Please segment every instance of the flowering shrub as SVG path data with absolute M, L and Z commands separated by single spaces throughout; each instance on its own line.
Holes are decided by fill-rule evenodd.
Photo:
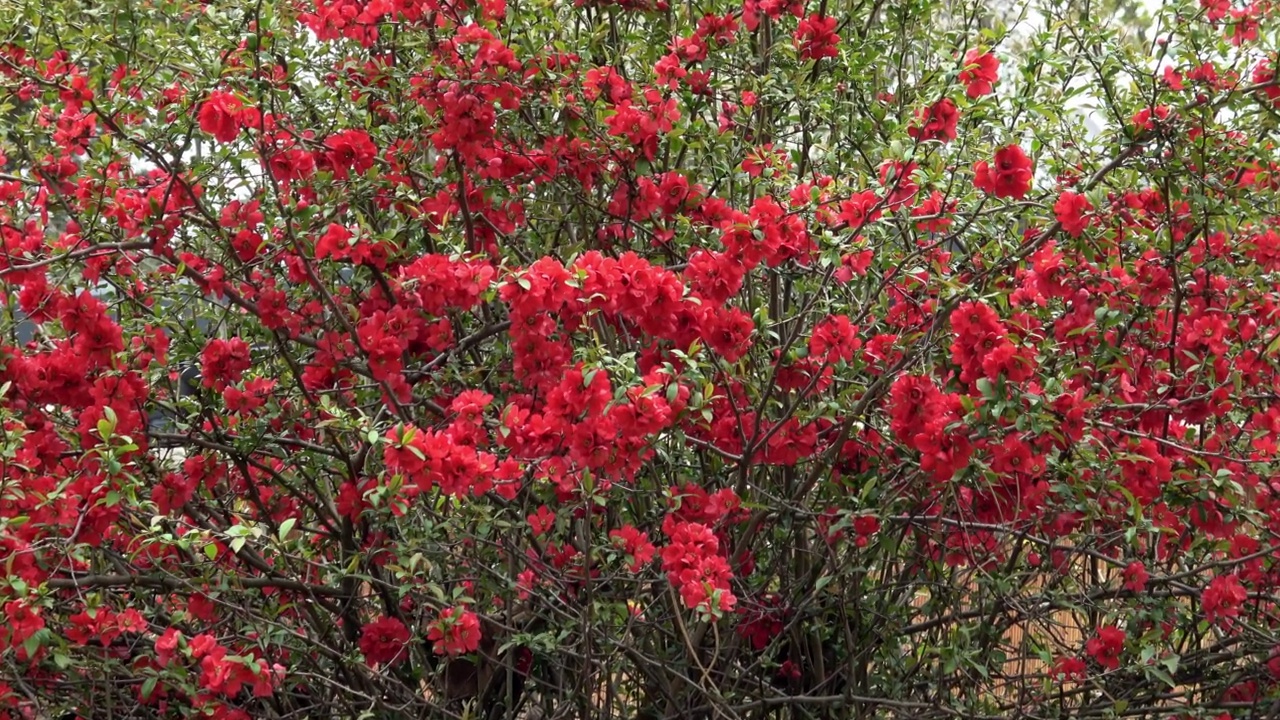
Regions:
M 0 278 L 5 312 L 0 377 L 0 718 L 570 717 L 1258 717 L 1280 703 L 1279 609 L 1280 247 L 1275 7 L 1265 2 L 1168 0 L 1148 48 L 1084 5 L 1044 1 L 1006 25 L 979 0 L 878 2 L 595 0 L 527 5 L 501 0 L 311 0 L 210 3 L 44 0 L 0 14 Z

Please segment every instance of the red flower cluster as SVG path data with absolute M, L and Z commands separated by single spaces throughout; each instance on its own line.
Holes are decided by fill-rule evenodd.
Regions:
M 242 103 L 234 94 L 219 90 L 213 92 L 201 107 L 198 118 L 201 129 L 206 133 L 212 135 L 219 143 L 229 143 L 234 141 L 241 131 L 244 108 Z
M 201 376 L 204 387 L 220 391 L 239 381 L 244 373 L 251 365 L 249 345 L 242 339 L 237 337 L 229 340 L 215 339 L 208 341 L 201 355 L 202 363 Z
M 89 686 L 136 694 L 150 712 L 242 720 L 269 694 L 283 716 L 333 697 L 326 686 L 280 692 L 281 663 L 343 672 L 374 695 L 413 705 L 422 693 L 396 691 L 422 633 L 449 658 L 525 642 L 480 619 L 509 611 L 512 593 L 548 633 L 586 602 L 628 609 L 634 630 L 676 636 L 645 578 L 660 558 L 663 592 L 716 625 L 692 649 L 737 696 L 779 682 L 792 698 L 818 692 L 810 648 L 789 647 L 793 599 L 811 597 L 795 632 L 806 634 L 834 617 L 812 575 L 862 593 L 899 628 L 942 608 L 894 605 L 951 564 L 991 573 L 979 592 L 1017 593 L 999 574 L 1016 570 L 1051 596 L 1090 546 L 1113 561 L 1120 577 L 1069 582 L 1109 623 L 1047 672 L 1059 684 L 1169 651 L 1145 612 L 1205 620 L 1234 635 L 1255 597 L 1261 625 L 1278 580 L 1264 538 L 1280 531 L 1280 484 L 1271 481 L 1280 440 L 1280 385 L 1272 358 L 1280 328 L 1279 158 L 1250 118 L 1280 102 L 1274 58 L 1261 49 L 1225 54 L 1195 34 L 1195 23 L 1228 22 L 1233 43 L 1253 43 L 1274 7 L 1210 0 L 1177 27 L 1205 57 L 1154 70 L 1148 93 L 1125 108 L 1119 155 L 1037 131 L 1035 115 L 995 116 L 1001 60 L 981 46 L 956 59 L 856 23 L 866 42 L 841 44 L 838 19 L 795 0 L 751 0 L 699 17 L 665 11 L 665 0 L 584 0 L 556 10 L 604 19 L 603 32 L 562 33 L 558 21 L 507 25 L 504 0 L 313 0 L 296 17 L 321 46 L 299 56 L 286 27 L 232 26 L 241 16 L 194 12 L 193 33 L 217 27 L 245 41 L 210 63 L 119 67 L 90 42 L 73 52 L 20 37 L 0 49 L 0 85 L 13 94 L 18 158 L 0 157 L 0 285 L 35 331 L 0 348 L 0 567 L 0 654 L 25 675 L 22 693 Z M 962 104 L 974 137 L 1036 135 L 1049 197 L 1032 195 L 1037 167 L 1021 146 L 956 147 Z M 156 320 L 176 307 L 216 321 L 218 338 L 171 344 Z M 763 41 L 762 20 L 795 49 L 771 56 L 765 72 L 797 83 L 794 95 L 742 72 Z M 911 67 L 946 69 L 883 82 L 841 64 L 882 71 L 865 52 L 890 39 Z M 1178 555 L 1221 574 L 1183 593 L 1147 567 Z M 1232 700 L 1275 692 L 1261 673 L 1224 690 L 1208 670 L 1189 693 Z M 377 593 L 347 593 L 353 573 L 405 583 L 398 609 Z M 187 165 L 184 133 L 165 130 L 188 108 L 209 146 Z M 363 656 L 316 652 L 331 621 L 342 624 Z M 1263 633 L 1226 648 L 1234 664 L 1271 652 Z M 1044 85 L 1072 87 L 1066 63 L 1046 56 Z M 1046 99 L 1032 82 L 1004 103 L 1034 108 Z M 1026 534 L 1047 539 L 1045 554 L 1010 552 Z M 181 462 L 147 447 L 158 438 L 184 447 Z M 199 363 L 204 390 L 187 396 L 185 369 Z M 868 683 L 903 688 L 886 665 Z M 704 653 L 733 626 L 742 641 Z M 345 673 L 348 660 L 396 671 Z M 0 720 L 16 701 L 0 683 Z M 1194 128 L 1174 108 L 1200 108 Z M 436 583 L 457 603 L 440 611 Z
M 4 615 L 6 622 L 4 626 L 0 626 L 0 648 L 4 649 L 13 648 L 21 648 L 26 641 L 46 626 L 39 607 L 34 607 L 28 603 L 16 600 L 12 600 L 4 604 Z
M 250 687 L 254 697 L 270 697 L 281 678 L 283 669 L 278 665 L 271 667 L 266 659 L 231 655 L 228 648 L 207 632 L 192 638 L 188 644 L 191 659 L 199 662 L 201 671 L 199 682 L 203 690 L 211 694 L 234 698 L 246 686 Z
M 967 51 L 964 60 L 964 66 L 958 76 L 958 81 L 966 86 L 966 93 L 972 100 L 994 92 L 994 85 L 999 81 L 999 73 L 1000 61 L 994 54 L 979 48 L 974 48 Z
M 611 531 L 609 535 L 612 544 L 626 554 L 629 560 L 628 565 L 631 572 L 638 573 L 654 559 L 656 554 L 656 548 L 649 540 L 648 535 L 631 525 L 627 525 L 619 529 Z
M 1142 562 L 1135 561 L 1126 566 L 1122 573 L 1123 583 L 1123 587 L 1137 594 L 1142 593 L 1145 589 L 1150 576 Z
M 800 21 L 794 36 L 801 60 L 820 60 L 824 58 L 837 56 L 840 38 L 835 32 L 838 20 L 834 17 L 813 14 Z
M 848 200 L 841 201 L 838 219 L 854 232 L 858 232 L 866 225 L 877 221 L 882 215 L 885 204 L 872 189 L 854 193 Z
M 421 429 L 411 425 L 397 426 L 387 433 L 384 460 L 388 469 L 404 477 L 404 492 L 408 498 L 427 492 L 438 486 L 445 494 L 457 497 L 482 495 L 494 486 L 497 460 L 491 453 L 480 451 L 465 441 L 471 433 L 470 424 L 462 423 L 442 432 Z
M 902 375 L 894 383 L 890 392 L 890 426 L 895 438 L 921 455 L 921 468 L 938 482 L 948 482 L 957 471 L 968 464 L 973 449 L 970 441 L 963 429 L 952 430 L 948 428 L 959 421 L 959 397 L 941 393 L 930 378 L 912 375 Z
M 748 641 L 754 651 L 761 652 L 783 631 L 786 621 L 791 614 L 786 607 L 782 597 L 775 593 L 767 593 L 754 602 L 745 602 L 739 605 L 737 611 L 739 621 L 736 629 L 739 635 Z
M 857 326 L 853 325 L 849 317 L 842 315 L 834 315 L 817 322 L 809 341 L 809 352 L 824 363 L 845 362 L 852 362 L 855 352 L 861 348 L 862 342 L 858 336 L 859 330 Z
M 1144 507 L 1152 504 L 1158 500 L 1163 493 L 1165 484 L 1172 480 L 1172 461 L 1162 453 L 1154 441 L 1144 438 L 1128 450 L 1129 459 L 1122 460 L 1118 463 L 1121 471 L 1121 479 L 1129 493 Z
M 1026 381 L 1034 374 L 1035 366 L 1034 357 L 1029 350 L 1014 343 L 1008 330 L 992 308 L 981 302 L 967 302 L 959 305 L 950 317 L 954 339 L 951 347 L 952 361 L 961 368 L 960 379 L 976 389 L 976 383 L 979 378 L 994 380 L 1003 377 L 1014 383 Z
M 1119 658 L 1123 651 L 1126 638 L 1126 632 L 1114 626 L 1106 626 L 1098 630 L 1095 636 L 1086 643 L 1086 652 L 1105 669 L 1112 670 L 1119 668 L 1120 662 Z
M 451 607 L 442 610 L 435 621 L 429 625 L 427 639 L 433 643 L 434 653 L 453 657 L 473 652 L 479 649 L 482 636 L 480 620 L 476 613 L 464 607 Z
M 997 198 L 1022 199 L 1031 188 L 1032 172 L 1032 162 L 1017 144 L 997 149 L 993 161 L 977 161 L 974 166 L 975 177 L 974 181 L 975 187 Z
M 1204 590 L 1201 597 L 1201 606 L 1207 622 L 1228 625 L 1239 615 L 1242 606 L 1248 598 L 1248 591 L 1235 573 L 1216 576 Z
M 728 562 L 721 553 L 720 541 L 709 526 L 695 522 L 682 522 L 669 514 L 664 522 L 663 529 L 670 539 L 669 545 L 661 550 L 663 569 L 672 585 L 676 587 L 686 607 L 716 617 L 732 610 L 737 601 L 730 588 L 732 573 Z
M 1091 223 L 1092 219 L 1089 215 L 1094 209 L 1086 196 L 1069 191 L 1064 191 L 1054 205 L 1055 217 L 1062 227 L 1071 237 L 1080 237 Z
M 960 115 L 959 111 L 954 101 L 949 98 L 943 98 L 929 107 L 918 110 L 916 115 L 915 122 L 908 129 L 909 136 L 922 142 L 936 140 L 946 143 L 957 138 L 957 125 Z
M 345 130 L 326 138 L 325 145 L 328 151 L 324 156 L 325 161 L 324 165 L 331 171 L 336 179 L 346 179 L 351 172 L 362 174 L 372 167 L 376 159 L 378 149 L 367 133 L 361 130 Z

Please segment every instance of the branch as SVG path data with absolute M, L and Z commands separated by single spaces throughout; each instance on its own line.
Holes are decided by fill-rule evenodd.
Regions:
M 99 244 L 22 265 L 14 265 L 0 270 L 0 279 L 12 273 L 38 269 L 65 260 L 74 260 L 93 256 L 101 250 L 103 255 L 116 251 L 128 251 L 150 249 L 153 245 L 152 241 L 131 241 L 133 242 Z
M 150 588 L 193 593 L 203 591 L 184 579 L 168 576 L 154 575 L 91 574 L 51 579 L 47 582 L 48 587 L 56 589 L 132 588 Z M 341 597 L 346 595 L 341 589 L 323 585 L 318 585 L 280 578 L 254 577 L 224 577 L 233 586 L 249 589 L 271 588 L 332 597 Z

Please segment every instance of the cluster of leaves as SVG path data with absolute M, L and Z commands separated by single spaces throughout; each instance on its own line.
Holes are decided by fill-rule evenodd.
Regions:
M 1259 717 L 1279 704 L 1280 483 L 1272 479 L 1280 436 L 1280 161 L 1271 138 L 1280 104 L 1271 3 L 1169 0 L 1146 46 L 1078 4 L 1043 1 L 1006 25 L 985 16 L 983 0 L 701 0 L 295 0 L 42 0 L 0 14 L 0 277 L 5 313 L 0 379 L 0 717 L 580 717 Z

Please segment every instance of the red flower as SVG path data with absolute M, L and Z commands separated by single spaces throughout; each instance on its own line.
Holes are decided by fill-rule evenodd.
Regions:
M 891 431 L 901 441 L 910 445 L 912 440 L 924 427 L 928 421 L 937 416 L 935 410 L 941 399 L 941 394 L 930 378 L 914 375 L 903 375 L 896 379 L 890 391 Z
M 178 652 L 182 638 L 182 633 L 175 628 L 168 628 L 155 642 L 155 646 L 157 661 L 162 665 L 168 665 L 173 661 Z
M 214 91 L 202 106 L 198 115 L 199 123 L 202 130 L 211 135 L 220 143 L 229 143 L 235 140 L 241 130 L 240 115 L 243 110 L 242 104 L 233 94 L 223 91 Z
M 555 514 L 546 505 L 542 505 L 535 513 L 529 515 L 527 519 L 530 527 L 535 537 L 539 537 L 546 533 L 554 524 L 555 520 Z
M 0 647 L 7 645 L 11 647 L 21 646 L 26 640 L 45 627 L 45 622 L 41 616 L 39 607 L 33 607 L 22 601 L 11 601 L 5 604 L 2 615 L 4 622 L 0 629 Z
M 856 231 L 865 224 L 874 222 L 881 217 L 883 209 L 880 199 L 872 189 L 852 194 L 849 200 L 840 202 L 840 212 L 837 218 L 842 221 L 851 229 Z
M 167 473 L 153 486 L 151 497 L 157 506 L 157 511 L 163 515 L 167 515 L 175 509 L 180 508 L 193 497 L 196 489 L 196 484 L 194 480 L 185 474 L 173 473 Z
M 442 611 L 436 621 L 431 624 L 427 638 L 434 643 L 434 650 L 436 654 L 456 656 L 476 651 L 479 647 L 481 636 L 481 630 L 479 618 L 475 613 L 464 608 L 447 608 Z
M 1280 85 L 1275 84 L 1275 73 L 1270 60 L 1264 58 L 1254 70 L 1251 78 L 1253 84 L 1263 86 L 1259 92 L 1274 106 L 1280 107 Z
M 1084 661 L 1078 658 L 1072 657 L 1061 657 L 1056 661 L 1050 674 L 1053 679 L 1059 681 L 1083 680 L 1086 675 L 1087 667 Z
M 739 606 L 737 612 L 740 618 L 736 629 L 740 636 L 749 641 L 753 649 L 757 652 L 763 651 L 773 639 L 783 631 L 785 620 L 788 614 L 781 597 L 772 593 L 762 597 L 759 602 L 745 603 Z
M 267 398 L 276 385 L 276 381 L 268 378 L 259 378 L 246 382 L 243 390 L 232 387 L 226 388 L 223 392 L 224 401 L 229 412 L 240 414 L 250 414 L 264 405 Z
M 993 162 L 979 161 L 974 165 L 975 177 L 975 187 L 998 198 L 1008 198 L 1021 199 L 1030 190 L 1032 174 L 1032 162 L 1019 145 L 1011 145 L 996 150 Z
M 619 529 L 610 532 L 610 539 L 614 546 L 622 549 L 630 559 L 629 568 L 631 572 L 636 573 L 640 571 L 655 558 L 656 548 L 649 540 L 647 535 L 629 524 Z
M 879 177 L 881 184 L 886 189 L 886 203 L 891 207 L 895 207 L 911 200 L 917 194 L 918 186 L 913 177 L 917 167 L 916 162 L 903 163 L 899 161 L 886 161 L 880 166 Z
M 1033 478 L 1038 477 L 1044 472 L 1044 458 L 1033 454 L 1032 449 L 1015 434 L 1009 434 L 1004 440 L 993 452 L 992 470 L 1009 477 L 1018 474 Z
M 917 111 L 915 124 L 908 128 L 909 136 L 922 142 L 933 140 L 938 140 L 944 143 L 956 139 L 959 112 L 954 102 L 949 98 L 944 98 L 927 108 L 922 108 Z
M 1166 121 L 1170 113 L 1170 108 L 1165 105 L 1161 105 L 1154 108 L 1147 108 L 1140 111 L 1132 117 L 1132 122 L 1136 129 L 1141 130 L 1151 130 L 1155 128 L 1156 123 Z
M 691 255 L 684 275 L 691 289 L 697 293 L 702 299 L 714 303 L 722 303 L 737 294 L 742 285 L 746 270 L 741 264 L 728 254 L 713 251 L 699 250 Z
M 330 223 L 315 244 L 315 259 L 320 260 L 332 257 L 339 260 L 349 257 L 352 247 L 351 240 L 353 235 L 349 229 L 337 223 Z
M 943 193 L 935 190 L 916 208 L 911 213 L 913 218 L 924 218 L 916 222 L 916 230 L 925 233 L 935 233 L 944 232 L 953 224 L 953 220 L 946 215 L 955 211 L 957 205 L 955 201 L 947 202 Z
M 1135 459 L 1131 460 L 1122 460 L 1118 463 L 1125 488 L 1144 506 L 1154 503 L 1162 494 L 1164 485 L 1172 479 L 1172 463 L 1168 458 L 1161 454 L 1153 441 L 1144 438 L 1130 453 Z
M 326 157 L 336 179 L 346 179 L 349 171 L 353 170 L 357 174 L 362 174 L 373 166 L 378 150 L 376 146 L 365 131 L 352 129 L 340 132 L 328 138 L 325 143 L 329 151 Z
M 1248 7 L 1230 10 L 1232 22 L 1227 24 L 1226 35 L 1233 45 L 1238 47 L 1246 42 L 1257 40 L 1259 28 L 1259 12 L 1253 4 Z
M 1235 574 L 1218 576 L 1212 580 L 1202 594 L 1201 602 L 1207 622 L 1216 623 L 1223 620 L 1229 620 L 1238 616 L 1240 608 L 1248 598 L 1247 590 Z
M 1104 668 L 1112 670 L 1119 668 L 1119 657 L 1122 652 L 1126 636 L 1124 631 L 1113 626 L 1108 626 L 1100 629 L 1096 635 L 1086 643 L 1086 651 L 1092 657 Z
M 1123 571 L 1123 586 L 1135 593 L 1139 593 L 1143 592 L 1149 579 L 1149 575 L 1142 562 L 1135 561 L 1129 564 Z
M 800 22 L 794 36 L 800 55 L 801 60 L 819 60 L 825 57 L 836 57 L 838 53 L 839 36 L 834 32 L 838 21 L 833 17 L 823 17 L 817 14 L 813 14 Z
M 994 84 L 998 81 L 999 60 L 994 54 L 975 48 L 967 52 L 964 61 L 965 66 L 958 76 L 958 80 L 966 86 L 966 92 L 969 98 L 974 99 L 992 93 Z
M 201 662 L 201 675 L 199 680 L 201 687 L 214 693 L 221 693 L 231 696 L 238 694 L 244 683 L 244 678 L 238 670 L 244 668 L 241 664 L 228 658 L 226 648 L 219 646 L 204 656 Z
M 700 324 L 700 332 L 706 345 L 730 362 L 735 362 L 745 355 L 750 348 L 752 335 L 755 329 L 754 321 L 750 315 L 735 306 L 730 308 L 711 309 L 703 315 Z
M 195 659 L 199 659 L 211 653 L 219 647 L 217 640 L 213 635 L 207 633 L 203 633 L 193 637 L 188 643 L 188 647 L 192 650 L 192 655 Z
M 617 104 L 634 97 L 630 83 L 611 67 L 597 67 L 587 71 L 583 85 L 583 93 L 588 100 L 594 101 L 603 96 L 606 102 Z
M 408 654 L 406 648 L 411 636 L 409 631 L 400 620 L 390 617 L 384 617 L 363 626 L 359 643 L 359 648 L 369 663 L 394 664 L 405 660 Z
M 850 318 L 844 315 L 832 315 L 819 322 L 815 328 L 809 342 L 810 353 L 826 362 L 852 361 L 854 354 L 861 346 L 862 342 L 858 337 L 859 328 L 851 323 Z
M 1229 0 L 1200 0 L 1200 5 L 1206 11 L 1205 18 L 1212 23 L 1225 18 L 1231 6 Z
M 1054 207 L 1056 218 L 1066 232 L 1073 238 L 1079 237 L 1090 224 L 1091 220 L 1087 215 L 1094 209 L 1086 196 L 1069 191 L 1064 191 L 1060 196 Z
M 239 381 L 244 371 L 251 366 L 249 345 L 238 337 L 230 340 L 213 339 L 207 344 L 202 353 L 202 383 L 206 387 L 221 391 L 230 385 Z
M 863 250 L 858 252 L 845 254 L 841 258 L 841 266 L 835 271 L 834 278 L 841 283 L 847 283 L 855 276 L 862 277 L 866 275 L 874 258 L 874 252 L 870 250 Z
M 852 527 L 856 536 L 854 544 L 858 547 L 866 547 L 869 543 L 869 538 L 879 531 L 881 526 L 879 519 L 875 516 L 871 515 L 859 515 L 853 518 Z

